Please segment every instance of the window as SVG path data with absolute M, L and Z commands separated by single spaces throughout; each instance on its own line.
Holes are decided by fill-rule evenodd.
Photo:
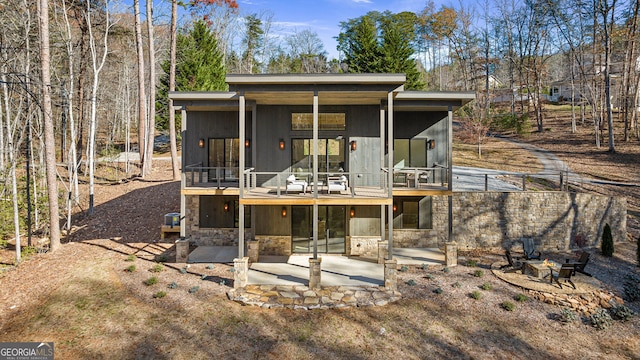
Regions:
M 318 126 L 319 130 L 346 130 L 346 117 L 344 113 L 318 113 Z M 313 130 L 313 113 L 292 113 L 291 126 L 292 130 Z
M 236 197 L 220 196 L 203 195 L 199 197 L 199 224 L 200 228 L 238 228 L 239 224 L 239 203 Z M 245 228 L 251 228 L 251 206 L 245 206 Z
M 427 139 L 394 139 L 394 164 L 396 168 L 411 167 L 427 167 Z
M 394 198 L 394 206 L 396 210 L 394 212 L 394 227 L 400 229 L 432 229 L 432 197 L 428 196 L 429 197 L 415 198 L 412 197 Z

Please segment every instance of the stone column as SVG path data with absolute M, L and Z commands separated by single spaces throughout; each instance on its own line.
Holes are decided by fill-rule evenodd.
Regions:
M 457 243 L 455 242 L 450 242 L 445 244 L 445 263 L 447 267 L 450 267 L 457 266 Z
M 397 259 L 388 260 L 388 259 L 384 261 L 384 285 L 386 290 L 397 291 L 398 286 L 397 281 Z
M 313 259 L 315 258 L 309 258 L 309 273 L 310 271 L 309 280 L 309 289 L 321 289 L 321 258 Z
M 181 238 L 175 241 L 176 251 L 176 263 L 186 263 L 188 259 L 189 251 L 189 240 L 184 238 Z
M 248 281 L 249 259 L 247 256 L 242 258 L 238 258 L 234 259 L 234 289 L 242 288 L 246 287 Z
M 258 262 L 259 258 L 259 241 L 257 240 L 252 240 L 247 242 L 247 255 L 249 259 L 249 262 L 252 263 Z
M 388 257 L 388 241 L 380 241 L 378 244 L 378 264 L 384 264 Z

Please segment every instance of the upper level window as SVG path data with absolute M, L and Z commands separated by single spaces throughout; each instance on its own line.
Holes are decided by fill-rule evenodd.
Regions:
M 346 117 L 344 113 L 318 113 L 318 130 L 346 130 Z M 293 130 L 313 130 L 313 113 L 292 113 L 291 126 Z

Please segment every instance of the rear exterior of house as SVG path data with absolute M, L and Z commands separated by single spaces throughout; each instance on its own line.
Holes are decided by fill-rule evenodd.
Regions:
M 443 247 L 451 231 L 452 112 L 475 98 L 472 93 L 419 92 L 404 91 L 405 76 L 401 74 L 310 74 L 306 75 L 228 75 L 229 92 L 170 93 L 175 105 L 182 112 L 182 140 L 181 235 L 199 245 L 238 246 L 238 258 L 244 258 L 248 244 L 261 255 L 322 254 L 340 254 L 379 258 L 382 244 L 387 254 L 395 247 Z

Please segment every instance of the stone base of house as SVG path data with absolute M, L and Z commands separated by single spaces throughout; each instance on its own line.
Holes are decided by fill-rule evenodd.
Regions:
M 245 305 L 266 308 L 282 308 L 306 310 L 355 307 L 383 306 L 401 299 L 402 295 L 397 291 L 388 290 L 382 287 L 373 286 L 369 287 L 340 286 L 332 287 L 323 287 L 317 290 L 312 290 L 308 286 L 298 285 L 249 285 L 244 288 L 230 290 L 227 294 L 229 299 Z

